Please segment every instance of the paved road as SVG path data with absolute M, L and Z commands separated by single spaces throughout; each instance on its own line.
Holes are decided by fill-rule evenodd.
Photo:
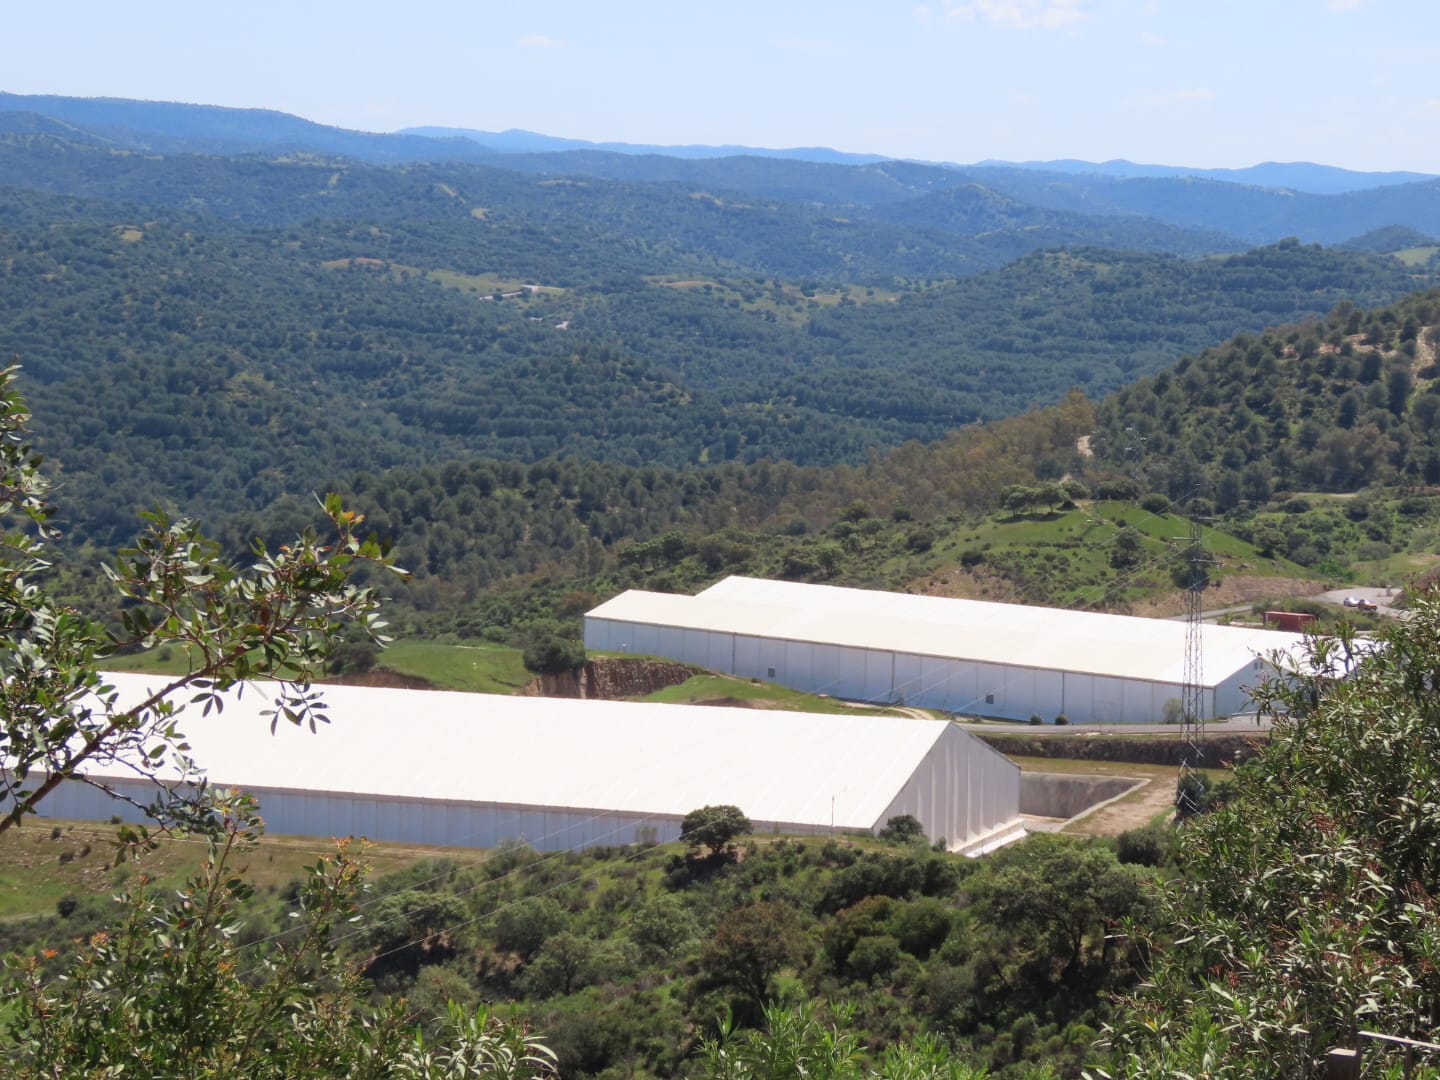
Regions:
M 1402 619 L 1408 618 L 1409 612 L 1390 606 L 1398 596 L 1397 590 L 1389 588 L 1367 587 L 1351 587 L 1343 589 L 1334 590 L 1320 594 L 1313 598 L 1331 603 L 1343 604 L 1346 599 L 1353 597 L 1368 600 L 1376 604 L 1376 614 Z
M 1376 604 L 1376 613 L 1384 616 L 1403 619 L 1408 617 L 1408 612 L 1389 605 L 1398 595 L 1396 590 L 1389 588 L 1357 586 L 1314 594 L 1305 599 L 1340 605 L 1349 597 L 1364 598 Z M 1203 611 L 1200 618 L 1205 621 L 1214 621 L 1225 616 L 1253 612 L 1255 604 L 1247 603 Z M 1166 617 L 1172 621 L 1183 621 L 1188 617 L 1184 614 Z
M 1055 736 L 1078 735 L 1094 737 L 1143 734 L 1168 734 L 1178 736 L 1181 730 L 1177 724 L 1152 723 L 1129 723 L 1056 725 L 1052 724 L 1031 725 L 1027 723 L 1006 723 L 990 721 L 960 721 L 955 722 L 968 731 L 977 733 L 1042 736 Z M 1226 722 L 1205 724 L 1205 734 L 1210 737 L 1231 734 L 1249 734 L 1271 730 L 1271 718 L 1249 715 L 1236 715 Z

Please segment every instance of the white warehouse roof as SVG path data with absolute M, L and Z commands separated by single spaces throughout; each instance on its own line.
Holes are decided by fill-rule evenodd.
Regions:
M 640 623 L 936 657 L 1178 684 L 1184 682 L 1185 622 L 1062 609 L 915 595 L 732 576 L 693 596 L 630 590 L 586 613 L 588 619 Z M 1202 627 L 1203 682 L 1211 687 L 1276 650 L 1297 650 L 1303 635 L 1207 624 Z
M 178 725 L 212 784 L 249 789 L 280 789 L 307 793 L 613 811 L 680 816 L 707 804 L 734 804 L 755 821 L 871 829 L 940 740 L 966 740 L 990 768 L 1018 771 L 1003 757 L 948 722 L 873 715 L 823 715 L 765 710 L 335 686 L 322 688 L 331 722 L 313 733 L 281 721 L 272 736 L 264 711 L 272 699 L 265 684 L 249 684 L 227 694 L 224 711 L 203 717 L 198 707 L 184 711 Z M 165 681 L 157 676 L 113 673 L 104 678 L 118 689 L 121 707 L 138 701 Z M 134 778 L 133 770 L 117 766 L 92 778 Z

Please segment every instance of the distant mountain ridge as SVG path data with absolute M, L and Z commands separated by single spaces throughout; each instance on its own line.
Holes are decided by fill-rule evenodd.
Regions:
M 977 163 L 974 167 L 1024 169 L 1041 172 L 1103 176 L 1123 179 L 1192 177 L 1244 185 L 1301 191 L 1313 194 L 1337 194 L 1438 179 L 1434 174 L 1403 171 L 1367 172 L 1308 162 L 1265 162 L 1242 168 L 1201 168 L 1153 164 L 1138 164 L 1121 158 L 1098 163 L 1075 159 L 1016 162 L 989 159 Z
M 280 111 L 112 98 L 79 98 L 51 95 L 22 95 L 0 92 L 0 130 L 10 131 L 23 124 L 14 114 L 58 120 L 113 148 L 171 154 L 188 153 L 228 155 L 270 151 L 304 150 L 345 155 L 376 163 L 414 162 L 429 159 L 487 161 L 495 155 L 471 140 L 437 140 L 411 136 L 360 132 L 319 124 Z M 78 137 L 72 129 L 67 137 Z
M 391 133 L 364 132 L 325 125 L 275 110 L 113 98 L 81 98 L 56 95 L 24 95 L 0 92 L 0 113 L 25 113 L 60 121 L 130 149 L 225 154 L 286 147 L 345 154 L 373 162 L 428 161 L 493 161 L 496 156 L 591 152 L 697 161 L 736 157 L 754 157 L 832 165 L 861 166 L 902 160 L 883 154 L 848 152 L 826 147 L 769 148 L 732 144 L 642 144 L 561 137 L 514 128 L 498 132 L 442 126 L 414 126 Z M 1016 162 L 988 159 L 973 163 L 907 161 L 912 166 L 942 170 L 1020 170 L 1077 177 L 1199 179 L 1320 194 L 1339 194 L 1437 179 L 1435 175 L 1405 171 L 1366 172 L 1307 162 L 1266 162 L 1244 168 L 1203 168 L 1113 160 L 1102 162 L 1067 159 Z M 0 121 L 0 130 L 15 130 L 16 120 Z
M 807 147 L 779 149 L 727 144 L 717 145 L 694 144 L 684 145 L 637 144 L 625 142 L 601 142 L 553 136 L 517 129 L 494 132 L 464 128 L 422 126 L 402 129 L 395 134 L 433 138 L 464 138 L 501 153 L 551 153 L 580 150 L 593 150 L 632 155 L 653 155 L 686 159 L 700 159 L 741 156 L 766 157 L 831 164 L 860 165 L 893 160 L 885 155 L 846 152 L 824 147 Z

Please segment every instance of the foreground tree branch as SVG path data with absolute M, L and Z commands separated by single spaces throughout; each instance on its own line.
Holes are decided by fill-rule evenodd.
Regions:
M 374 589 L 356 582 L 356 570 L 369 565 L 398 573 L 385 548 L 357 533 L 364 517 L 344 509 L 335 495 L 321 502 L 329 533 L 307 531 L 274 553 L 257 541 L 247 564 L 235 565 L 189 520 L 152 512 L 141 535 L 104 570 L 124 606 L 119 634 L 58 602 L 38 582 L 50 567 L 55 534 L 41 461 L 24 441 L 29 415 L 15 387 L 15 367 L 0 371 L 0 604 L 0 834 L 22 822 L 62 782 L 84 779 L 87 768 L 120 760 L 150 764 L 152 777 L 167 765 L 184 777 L 195 775 L 176 719 L 186 706 L 221 709 L 224 691 L 241 681 L 268 680 L 274 691 L 272 730 L 280 720 L 312 726 L 325 720 L 324 705 L 310 683 L 347 627 L 356 626 L 375 644 L 386 641 Z M 155 690 L 141 702 L 122 705 L 97 670 L 97 663 L 118 650 L 176 644 L 192 659 L 189 673 L 157 681 Z M 197 817 L 173 784 L 153 808 L 157 817 Z

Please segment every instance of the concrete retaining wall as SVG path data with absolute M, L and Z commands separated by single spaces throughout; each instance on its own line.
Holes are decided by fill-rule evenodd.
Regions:
M 1108 776 L 1077 776 L 1064 774 L 1021 772 L 1020 813 L 1049 818 L 1070 819 L 1102 803 L 1126 793 L 1145 782 L 1143 779 Z

